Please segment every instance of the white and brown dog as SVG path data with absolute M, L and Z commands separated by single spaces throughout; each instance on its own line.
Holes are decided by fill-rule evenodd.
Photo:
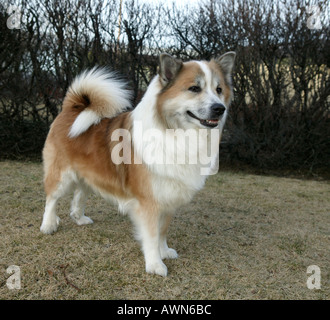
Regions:
M 195 61 L 183 62 L 164 53 L 160 57 L 159 74 L 154 77 L 140 103 L 131 111 L 127 111 L 130 103 L 131 92 L 125 89 L 126 85 L 104 69 L 94 69 L 84 72 L 73 81 L 64 99 L 62 111 L 53 122 L 43 150 L 44 172 L 44 180 L 46 195 L 46 206 L 40 231 L 48 235 L 58 230 L 59 218 L 56 214 L 56 204 L 60 197 L 74 190 L 71 212 L 71 216 L 78 225 L 90 224 L 94 221 L 84 215 L 85 202 L 89 192 L 93 190 L 118 204 L 120 210 L 130 216 L 136 228 L 137 238 L 141 241 L 147 272 L 167 276 L 167 268 L 161 259 L 178 257 L 176 251 L 167 246 L 166 236 L 168 227 L 175 209 L 191 200 L 195 193 L 203 187 L 208 173 L 210 174 L 217 162 L 219 141 L 232 97 L 231 74 L 235 58 L 235 52 L 229 52 L 210 61 Z M 218 133 L 216 141 L 216 152 L 208 158 L 211 165 L 205 167 L 204 156 L 210 143 L 212 132 Z M 187 137 L 198 137 L 192 142 L 187 143 Z M 204 132 L 203 138 L 198 134 Z

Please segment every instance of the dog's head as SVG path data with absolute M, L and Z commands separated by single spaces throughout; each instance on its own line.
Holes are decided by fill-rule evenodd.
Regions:
M 168 128 L 175 129 L 180 128 L 184 129 L 195 128 L 213 128 L 222 126 L 226 118 L 227 112 L 232 96 L 231 73 L 235 58 L 235 52 L 229 52 L 221 56 L 210 61 L 195 61 L 183 62 L 165 53 L 160 55 L 159 79 L 162 89 L 158 97 L 157 108 L 162 119 Z

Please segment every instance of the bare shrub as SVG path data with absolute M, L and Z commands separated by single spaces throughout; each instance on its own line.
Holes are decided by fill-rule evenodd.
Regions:
M 40 2 L 21 0 L 18 5 L 22 14 L 20 29 L 10 29 L 6 27 L 8 2 L 0 5 L 0 117 L 1 157 L 20 157 L 40 153 L 48 127 L 57 115 L 65 92 L 73 77 L 83 69 L 98 65 L 106 65 L 126 77 L 134 91 L 134 102 L 138 102 L 152 77 L 157 72 L 158 54 L 165 51 L 184 59 L 207 59 L 230 50 L 237 51 L 236 67 L 233 75 L 235 99 L 232 105 L 221 155 L 223 160 L 244 162 L 255 166 L 277 168 L 283 166 L 312 168 L 329 165 L 329 106 L 330 102 L 329 61 L 329 8 L 326 1 L 292 0 L 287 1 L 215 0 L 204 1 L 192 6 L 181 7 L 161 4 L 153 5 L 131 0 L 124 1 L 82 0 L 69 1 L 47 0 Z

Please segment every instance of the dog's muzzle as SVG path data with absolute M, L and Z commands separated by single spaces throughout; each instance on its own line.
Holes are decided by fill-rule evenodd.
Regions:
M 221 116 L 225 113 L 226 109 L 226 107 L 222 104 L 218 103 L 214 103 L 216 104 L 211 105 L 210 110 L 210 114 L 208 119 L 202 119 L 198 117 L 190 111 L 187 111 L 187 114 L 191 117 L 199 121 L 203 126 L 211 128 L 215 128 L 219 123 Z

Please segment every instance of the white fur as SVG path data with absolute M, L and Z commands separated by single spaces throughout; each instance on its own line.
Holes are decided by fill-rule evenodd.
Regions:
M 78 181 L 76 174 L 70 170 L 63 173 L 62 172 L 61 181 L 58 185 L 55 192 L 48 196 L 46 200 L 45 212 L 44 212 L 42 224 L 40 228 L 41 231 L 46 234 L 50 234 L 56 231 L 60 222 L 60 218 L 56 214 L 56 205 L 59 199 L 64 195 L 72 190 L 74 183 Z
M 84 185 L 80 184 L 79 183 L 79 187 L 75 190 L 73 199 L 71 205 L 71 211 L 70 215 L 73 220 L 79 225 L 82 225 L 89 224 L 93 223 L 93 220 L 88 217 L 84 215 L 85 210 L 85 206 L 89 191 Z
M 70 130 L 69 135 L 70 139 L 76 137 L 87 130 L 91 126 L 99 123 L 102 118 L 111 118 L 131 107 L 130 99 L 132 94 L 129 90 L 125 89 L 126 83 L 117 79 L 114 74 L 108 71 L 104 68 L 98 68 L 94 68 L 84 72 L 75 78 L 68 91 L 68 95 L 85 95 L 89 98 L 91 105 L 81 112 L 74 122 Z M 95 105 L 95 101 L 97 101 L 97 105 Z
M 47 197 L 46 201 L 45 212 L 44 212 L 42 224 L 40 228 L 41 232 L 47 234 L 51 234 L 58 230 L 57 229 L 59 225 L 60 219 L 56 214 L 56 206 L 59 199 L 63 196 L 73 191 L 74 189 L 74 196 L 71 205 L 71 211 L 70 215 L 73 220 L 79 225 L 91 224 L 94 221 L 88 217 L 84 215 L 85 208 L 85 204 L 88 196 L 90 192 L 90 188 L 80 179 L 74 171 L 70 169 L 63 173 L 62 172 L 61 180 L 56 189 L 57 190 Z
M 69 136 L 70 138 L 74 138 L 78 136 L 84 132 L 88 130 L 88 128 L 99 123 L 101 120 L 101 116 L 92 110 L 85 109 L 77 117 L 72 125 L 70 129 Z
M 159 275 L 166 276 L 167 274 L 167 267 L 162 261 L 160 254 L 160 243 L 159 230 L 156 231 L 156 235 L 154 236 L 151 235 L 148 229 L 148 225 L 143 217 L 143 214 L 137 214 L 135 213 L 130 216 L 136 228 L 136 237 L 141 243 L 142 249 L 144 256 L 145 260 L 146 272 L 150 273 L 154 273 Z

